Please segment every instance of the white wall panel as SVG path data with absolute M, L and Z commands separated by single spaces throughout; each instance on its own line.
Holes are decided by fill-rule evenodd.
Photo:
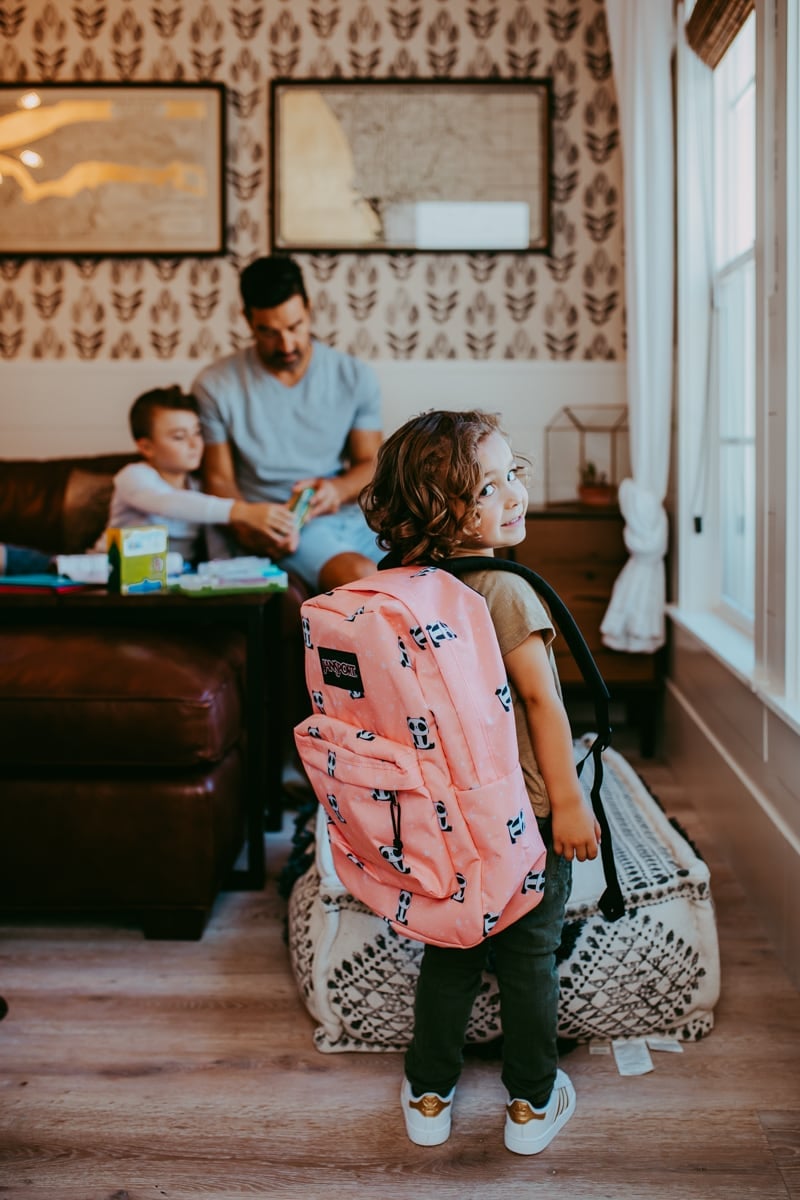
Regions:
M 384 399 L 385 431 L 390 432 L 411 415 L 435 406 L 462 409 L 477 407 L 499 412 L 519 452 L 528 455 L 534 462 L 532 499 L 543 499 L 544 428 L 564 403 L 625 403 L 625 363 L 376 361 L 372 364 L 379 375 Z M 0 375 L 0 457 L 18 458 L 100 453 L 131 449 L 126 416 L 132 400 L 147 388 L 175 383 L 188 387 L 202 364 L 184 359 L 166 363 L 148 362 L 133 363 L 13 362 L 3 365 Z

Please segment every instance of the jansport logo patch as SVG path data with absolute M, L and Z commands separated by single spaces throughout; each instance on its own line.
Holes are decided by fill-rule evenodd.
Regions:
M 326 648 L 319 646 L 318 651 L 324 681 L 327 685 L 341 688 L 345 690 L 363 692 L 364 690 L 359 668 L 357 656 L 350 652 Z

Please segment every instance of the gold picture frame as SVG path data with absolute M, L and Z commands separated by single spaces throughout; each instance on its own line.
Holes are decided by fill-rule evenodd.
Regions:
M 0 85 L 0 256 L 138 256 L 221 255 L 225 249 L 224 155 L 225 151 L 225 89 L 223 84 L 121 83 L 29 83 Z
M 271 82 L 271 239 L 273 251 L 471 252 L 504 250 L 547 254 L 550 242 L 550 165 L 551 85 L 548 79 L 381 80 L 277 79 Z

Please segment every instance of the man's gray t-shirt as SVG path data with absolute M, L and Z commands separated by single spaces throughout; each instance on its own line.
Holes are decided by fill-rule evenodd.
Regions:
M 315 340 L 309 368 L 295 386 L 284 386 L 264 368 L 254 345 L 224 358 L 201 371 L 191 388 L 199 403 L 203 435 L 207 444 L 231 444 L 236 481 L 244 500 L 285 502 L 299 479 L 333 476 L 341 472 L 347 438 L 352 430 L 381 430 L 380 392 L 376 372 L 366 364 Z

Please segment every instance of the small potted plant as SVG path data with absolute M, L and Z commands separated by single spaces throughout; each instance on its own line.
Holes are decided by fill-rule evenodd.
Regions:
M 605 472 L 598 471 L 596 464 L 592 461 L 586 461 L 580 468 L 578 493 L 581 504 L 594 507 L 609 507 L 615 503 L 616 489 L 607 479 Z

